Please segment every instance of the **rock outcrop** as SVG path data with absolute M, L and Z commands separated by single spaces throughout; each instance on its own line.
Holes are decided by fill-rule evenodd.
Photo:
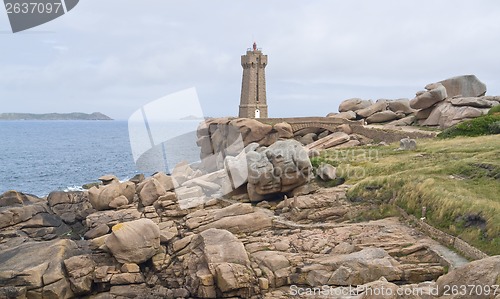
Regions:
M 14 191 L 8 191 L 0 196 L 0 230 L 9 231 L 9 237 L 4 243 L 0 243 L 0 249 L 13 247 L 32 239 L 39 241 L 46 241 L 55 239 L 71 232 L 72 230 L 63 220 L 59 215 L 55 214 L 46 200 Z M 71 221 L 73 220 L 73 217 L 69 217 Z
M 380 99 L 374 103 L 370 100 L 364 100 L 355 98 L 343 101 L 339 106 L 340 113 L 329 113 L 328 117 L 342 118 L 350 120 L 363 119 L 369 124 L 386 124 L 392 126 L 408 126 L 413 125 L 436 126 L 442 129 L 452 126 L 460 122 L 486 114 L 489 108 L 500 104 L 500 96 L 485 96 L 487 86 L 474 75 L 466 75 L 451 78 L 426 85 L 425 90 L 417 92 L 415 97 L 411 100 L 405 99 L 390 100 Z
M 127 182 L 121 183 L 120 182 L 112 181 L 112 183 L 105 185 L 92 187 L 88 192 L 90 202 L 94 209 L 101 210 L 112 209 L 114 205 L 116 206 L 118 200 L 122 200 L 123 196 L 127 201 L 127 204 L 132 202 L 135 194 L 135 184 L 131 182 Z M 112 204 L 113 200 L 114 204 Z
M 291 192 L 295 189 L 307 183 L 309 179 L 308 175 L 311 171 L 311 167 L 307 153 L 298 142 L 289 139 L 293 136 L 291 126 L 286 123 L 278 123 L 273 126 L 263 124 L 253 119 L 212 119 L 202 124 L 198 129 L 198 143 L 200 147 L 202 162 L 194 167 L 185 163 L 178 164 L 172 171 L 172 178 L 166 186 L 155 176 L 151 179 L 147 179 L 138 185 L 139 199 L 143 206 L 157 205 L 156 202 L 167 203 L 164 199 L 171 191 L 175 192 L 175 198 L 183 210 L 203 204 L 211 198 L 219 198 L 240 188 L 246 188 L 252 201 L 257 201 Z M 265 144 L 272 144 L 268 148 Z M 269 133 L 275 137 L 269 137 Z
M 286 141 L 278 141 L 269 147 L 256 151 L 250 151 L 246 153 L 248 161 L 248 183 L 247 187 L 249 196 L 251 201 L 259 201 L 264 199 L 269 195 L 281 193 L 289 194 L 295 189 L 309 182 L 312 166 L 307 153 L 304 149 L 301 144 L 294 140 L 288 140 Z
M 410 101 L 411 108 L 421 109 L 415 114 L 418 124 L 426 126 L 437 126 L 442 129 L 452 126 L 460 122 L 486 114 L 489 108 L 500 104 L 500 97 L 485 96 L 486 90 L 485 84 L 481 82 L 473 75 L 455 77 L 435 83 L 426 85 L 427 91 L 417 93 L 417 97 Z
M 310 150 L 317 149 L 326 149 L 340 145 L 345 143 L 349 141 L 351 138 L 349 135 L 343 132 L 335 132 L 307 145 L 306 144 L 306 148 Z
M 308 157 L 318 157 L 325 148 L 340 148 L 368 144 L 380 139 L 378 134 L 389 134 L 384 129 L 336 119 L 328 119 L 333 125 L 326 128 L 309 126 L 298 127 L 282 122 L 271 125 L 248 119 L 213 119 L 201 124 L 197 133 L 202 162 L 198 164 L 179 163 L 170 174 L 156 173 L 149 177 L 137 176 L 127 182 L 120 182 L 113 174 L 100 177 L 102 183 L 84 192 L 53 192 L 45 199 L 10 190 L 0 196 L 0 298 L 113 298 L 291 298 L 293 286 L 344 291 L 353 286 L 358 290 L 385 288 L 394 292 L 416 290 L 423 294 L 404 298 L 475 298 L 471 296 L 445 296 L 443 286 L 477 285 L 490 287 L 500 283 L 500 262 L 497 256 L 469 263 L 454 254 L 451 260 L 449 250 L 394 217 L 373 221 L 358 222 L 375 209 L 372 201 L 349 201 L 346 196 L 347 185 L 330 188 L 318 188 L 342 181 L 333 165 L 323 164 L 314 170 Z M 373 124 L 407 125 L 417 123 L 443 127 L 481 115 L 488 109 L 500 103 L 500 97 L 484 96 L 485 88 L 474 78 L 453 78 L 429 85 L 414 99 L 380 100 L 376 102 L 354 99 L 346 100 L 333 118 L 350 118 Z M 405 137 L 400 143 L 401 149 L 414 150 L 417 142 Z M 381 298 L 364 291 L 345 298 Z M 413 133 L 409 130 L 392 134 L 393 142 Z M 439 288 L 441 293 L 430 292 Z
M 364 100 L 357 98 L 351 98 L 353 99 L 348 99 L 342 102 L 339 106 L 339 112 L 345 112 L 361 110 L 370 106 L 373 104 L 372 101 L 368 100 Z
M 198 127 L 197 134 L 198 138 L 197 143 L 200 148 L 201 163 L 200 168 L 204 172 L 216 172 L 226 167 L 227 158 L 235 157 L 251 144 L 256 144 L 262 148 L 281 140 L 295 139 L 309 149 L 315 151 L 332 148 L 347 148 L 366 145 L 374 145 L 374 139 L 379 141 L 392 142 L 405 136 L 400 136 L 402 130 L 395 126 L 408 126 L 418 121 L 415 116 L 416 110 L 411 108 L 408 99 L 401 98 L 394 100 L 380 99 L 375 103 L 358 99 L 348 99 L 343 109 L 358 109 L 354 111 L 346 111 L 338 113 L 330 113 L 324 123 L 320 120 L 316 127 L 315 119 L 311 118 L 311 125 L 297 124 L 292 120 L 288 123 L 283 121 L 271 119 L 257 120 L 222 118 L 207 120 Z M 177 180 L 180 185 L 185 181 L 194 179 L 199 173 L 195 169 L 187 171 L 181 170 L 178 172 L 183 174 L 181 181 Z M 391 126 L 390 130 L 374 132 L 371 126 L 363 126 L 367 123 L 372 124 L 386 124 Z M 427 138 L 432 135 L 422 131 L 413 133 L 412 138 Z M 256 126 L 254 135 L 249 134 L 250 126 Z M 229 187 L 238 189 L 238 184 Z M 173 178 L 177 179 L 174 168 Z M 229 188 L 223 187 L 224 193 Z
M 383 111 L 377 112 L 373 114 L 366 118 L 366 122 L 369 124 L 374 123 L 381 123 L 391 121 L 399 118 L 399 115 L 394 112 L 390 110 L 385 110 Z
M 442 101 L 447 98 L 447 93 L 446 89 L 442 84 L 438 83 L 428 84 L 425 91 L 421 91 L 417 92 L 416 97 L 410 101 L 410 107 L 414 109 L 425 109 L 430 107 L 437 103 Z
M 205 121 L 199 127 L 197 131 L 198 141 L 198 145 L 201 149 L 201 159 L 205 159 L 210 156 L 216 155 L 224 150 L 232 154 L 236 154 L 240 152 L 243 147 L 251 143 L 257 143 L 262 146 L 269 146 L 280 138 L 289 139 L 293 133 L 289 124 L 285 123 L 279 123 L 273 126 L 265 124 L 254 119 L 240 118 L 237 119 L 219 118 Z
M 70 240 L 51 240 L 53 241 L 35 242 L 29 242 L 1 251 L 0 252 L 0 286 L 10 286 L 15 288 L 17 293 L 15 298 L 43 298 L 73 298 L 74 294 L 71 288 L 70 283 L 63 269 L 63 261 L 71 255 L 77 248 L 76 244 Z
M 144 206 L 150 206 L 154 204 L 160 197 L 166 195 L 168 191 L 172 191 L 174 188 L 173 179 L 169 177 L 168 181 L 164 182 L 161 182 L 163 176 L 167 176 L 162 173 L 160 174 L 156 174 L 152 177 L 145 180 L 137 185 L 137 190 L 141 204 Z
M 487 90 L 486 85 L 482 82 L 474 75 L 465 75 L 463 76 L 458 76 L 447 79 L 439 82 L 446 88 L 448 96 L 450 98 L 458 96 L 463 97 L 479 97 L 484 96 Z
M 307 283 L 311 286 L 334 285 L 338 286 L 361 285 L 377 280 L 381 277 L 385 277 L 388 281 L 398 281 L 402 279 L 403 275 L 403 271 L 397 266 L 401 265 L 384 250 L 379 248 L 366 248 L 360 251 L 348 254 L 343 254 L 320 258 L 314 261 L 319 265 L 309 271 L 306 279 Z
M 336 114 L 329 114 L 328 117 L 332 117 L 343 118 L 351 120 L 360 119 L 365 119 L 366 122 L 370 124 L 375 123 L 385 123 L 394 120 L 400 119 L 412 114 L 416 111 L 410 107 L 410 101 L 407 99 L 395 99 L 397 100 L 379 99 L 374 103 L 370 100 L 363 100 L 355 98 L 357 99 L 349 99 L 342 102 L 339 106 L 339 110 L 342 113 Z
M 446 290 L 451 290 L 451 288 L 458 288 L 462 290 L 465 285 L 467 288 L 465 292 L 455 292 L 452 297 L 453 299 L 478 298 L 495 298 L 494 295 L 496 289 L 496 295 L 500 294 L 500 290 L 498 288 L 500 281 L 500 256 L 495 256 L 476 261 L 474 261 L 462 267 L 456 269 L 445 275 L 440 277 L 437 281 L 437 285 L 439 288 L 439 295 L 442 296 L 446 295 Z
M 92 214 L 95 210 L 87 199 L 84 192 L 79 191 L 69 192 L 58 191 L 54 191 L 49 194 L 47 198 L 48 203 L 52 211 L 62 219 L 65 223 L 70 224 L 74 224 L 79 221 L 84 221 L 88 215 Z
M 355 120 L 357 117 L 356 113 L 352 111 L 344 111 L 346 112 L 334 113 L 329 113 L 327 116 L 327 117 L 338 118 L 349 120 Z
M 200 298 L 220 298 L 223 296 L 237 296 L 241 298 L 249 298 L 256 294 L 260 293 L 255 275 L 243 243 L 228 231 L 219 229 L 212 228 L 202 232 L 191 239 L 189 256 L 185 261 L 186 268 L 188 269 L 189 277 L 188 289 L 194 295 Z
M 258 211 L 249 204 L 238 203 L 222 209 L 214 211 L 204 211 L 204 210 L 193 212 L 187 217 L 186 224 L 189 228 L 196 232 L 204 231 L 211 228 L 224 229 L 236 234 L 243 233 L 249 233 L 271 227 L 272 223 L 271 219 L 268 214 Z
M 465 105 L 456 106 L 450 101 L 446 101 L 435 106 L 431 113 L 427 118 L 422 124 L 428 126 L 438 126 L 441 128 L 446 128 L 456 124 L 462 121 L 478 117 L 487 113 L 489 109 L 484 109 L 476 108 L 472 106 L 463 106 Z
M 93 279 L 93 275 L 95 268 L 95 263 L 89 255 L 80 255 L 74 256 L 64 260 L 64 266 L 69 277 L 70 285 L 71 289 L 76 296 L 80 296 L 85 295 L 91 293 L 92 289 Z
M 497 257 L 474 262 L 462 268 L 457 268 L 444 276 L 445 266 L 454 268 L 437 249 L 436 242 L 403 225 L 395 218 L 359 223 L 349 222 L 373 207 L 369 204 L 352 203 L 345 198 L 346 185 L 335 188 L 321 189 L 310 195 L 297 195 L 279 200 L 259 202 L 256 206 L 236 201 L 246 197 L 236 193 L 223 198 L 211 198 L 202 204 L 183 209 L 174 191 L 167 191 L 151 205 L 144 206 L 138 197 L 142 189 L 137 187 L 133 202 L 120 208 L 97 211 L 90 208 L 83 212 L 76 209 L 91 206 L 88 193 L 52 193 L 49 206 L 46 200 L 10 191 L 0 197 L 2 216 L 10 215 L 12 208 L 26 209 L 26 215 L 46 213 L 58 218 L 72 211 L 78 215 L 76 223 L 82 223 L 87 241 L 76 235 L 73 240 L 63 239 L 71 235 L 55 235 L 54 240 L 44 241 L 43 237 L 26 235 L 18 225 L 30 220 L 28 216 L 0 228 L 0 298 L 261 298 L 290 298 L 283 290 L 293 286 L 343 288 L 353 284 L 363 288 L 383 286 L 395 290 L 420 288 L 423 292 L 442 285 L 459 285 L 463 283 L 491 284 L 498 281 Z M 164 189 L 169 188 L 172 177 L 162 174 L 154 177 Z M 324 166 L 324 178 L 333 178 L 330 167 Z M 270 148 L 254 147 L 255 153 L 263 153 Z M 275 159 L 277 151 L 273 151 L 268 161 Z M 53 213 L 51 206 L 59 212 Z

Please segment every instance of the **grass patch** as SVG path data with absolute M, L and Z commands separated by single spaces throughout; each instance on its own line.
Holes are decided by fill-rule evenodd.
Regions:
M 375 206 L 371 209 L 366 210 L 360 213 L 351 221 L 355 222 L 363 222 L 391 217 L 399 217 L 400 215 L 399 211 L 398 211 L 394 205 L 390 204 L 380 204 L 382 205 L 377 205 Z
M 488 111 L 488 115 L 492 115 L 500 113 L 500 105 L 498 105 L 493 107 Z
M 338 175 L 344 178 L 347 184 L 355 185 L 348 191 L 347 198 L 354 202 L 365 202 L 379 207 L 360 216 L 360 220 L 383 218 L 389 215 L 397 215 L 391 211 L 396 205 L 418 218 L 422 217 L 422 207 L 426 207 L 426 221 L 436 227 L 461 238 L 489 254 L 496 255 L 500 253 L 500 137 L 491 135 L 478 137 L 460 137 L 442 140 L 418 140 L 418 149 L 414 151 L 394 151 L 399 146 L 395 144 L 390 146 L 373 148 L 363 147 L 351 149 L 325 151 L 314 163 L 326 162 L 336 166 Z
M 341 185 L 345 182 L 345 179 L 341 177 L 338 177 L 333 180 L 326 181 L 322 181 L 322 180 L 318 178 L 316 181 L 319 187 L 328 188 L 335 187 Z

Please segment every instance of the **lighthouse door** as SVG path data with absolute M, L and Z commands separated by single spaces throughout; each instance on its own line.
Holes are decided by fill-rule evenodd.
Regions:
M 257 109 L 255 111 L 255 118 L 260 118 L 260 111 L 261 110 Z

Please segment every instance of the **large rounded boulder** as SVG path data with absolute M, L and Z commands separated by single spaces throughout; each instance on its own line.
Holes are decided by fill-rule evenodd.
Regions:
M 139 264 L 145 262 L 157 253 L 160 248 L 160 229 L 152 220 L 145 218 L 117 224 L 112 227 L 112 232 L 106 239 L 105 244 L 111 253 L 119 263 L 134 263 Z
M 263 200 L 266 196 L 278 193 L 290 193 L 295 189 L 309 182 L 312 167 L 307 152 L 297 140 L 281 140 L 264 149 L 256 149 L 256 151 L 248 151 L 246 157 L 248 161 L 248 183 L 247 188 L 251 202 L 255 202 Z
M 447 79 L 439 82 L 445 87 L 449 98 L 459 95 L 463 97 L 477 97 L 485 95 L 487 90 L 486 85 L 482 82 L 474 75 L 466 75 L 462 76 L 458 76 Z
M 444 296 L 447 289 L 448 291 L 455 290 L 463 290 L 464 286 L 466 286 L 466 292 L 456 292 L 452 298 L 456 299 L 483 298 L 494 298 L 493 296 L 489 297 L 486 295 L 486 291 L 489 291 L 489 295 L 493 294 L 496 286 L 500 285 L 500 256 L 495 256 L 471 262 L 461 267 L 457 268 L 442 276 L 437 280 L 437 284 L 440 296 Z M 496 295 L 500 292 L 500 290 L 497 290 Z
M 112 209 L 113 204 L 110 207 L 110 203 L 117 198 L 124 196 L 130 204 L 132 202 L 135 194 L 135 184 L 131 182 L 126 182 L 122 183 L 118 182 L 114 182 L 107 185 L 96 187 L 92 187 L 88 192 L 89 196 L 89 200 L 93 208 L 97 210 L 103 210 Z
M 366 108 L 372 105 L 373 104 L 371 100 L 364 100 L 357 98 L 352 98 L 350 99 L 344 100 L 339 106 L 339 112 L 355 111 Z
M 426 86 L 426 91 L 419 92 L 415 98 L 410 101 L 410 107 L 414 109 L 425 109 L 430 107 L 434 105 L 439 102 L 443 101 L 448 96 L 446 88 L 442 84 L 438 83 L 434 83 Z
M 158 200 L 158 198 L 166 194 L 167 192 L 164 186 L 160 181 L 153 177 L 152 177 L 139 184 L 137 188 L 137 192 L 139 196 L 140 201 L 143 206 L 149 206 Z

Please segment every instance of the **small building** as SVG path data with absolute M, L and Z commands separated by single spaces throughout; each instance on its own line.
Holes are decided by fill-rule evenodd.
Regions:
M 247 49 L 246 55 L 241 55 L 241 64 L 243 68 L 242 86 L 239 110 L 239 118 L 268 118 L 268 108 L 266 94 L 265 69 L 268 60 L 267 55 L 263 55 L 261 49 L 258 49 L 255 41 L 252 49 Z

